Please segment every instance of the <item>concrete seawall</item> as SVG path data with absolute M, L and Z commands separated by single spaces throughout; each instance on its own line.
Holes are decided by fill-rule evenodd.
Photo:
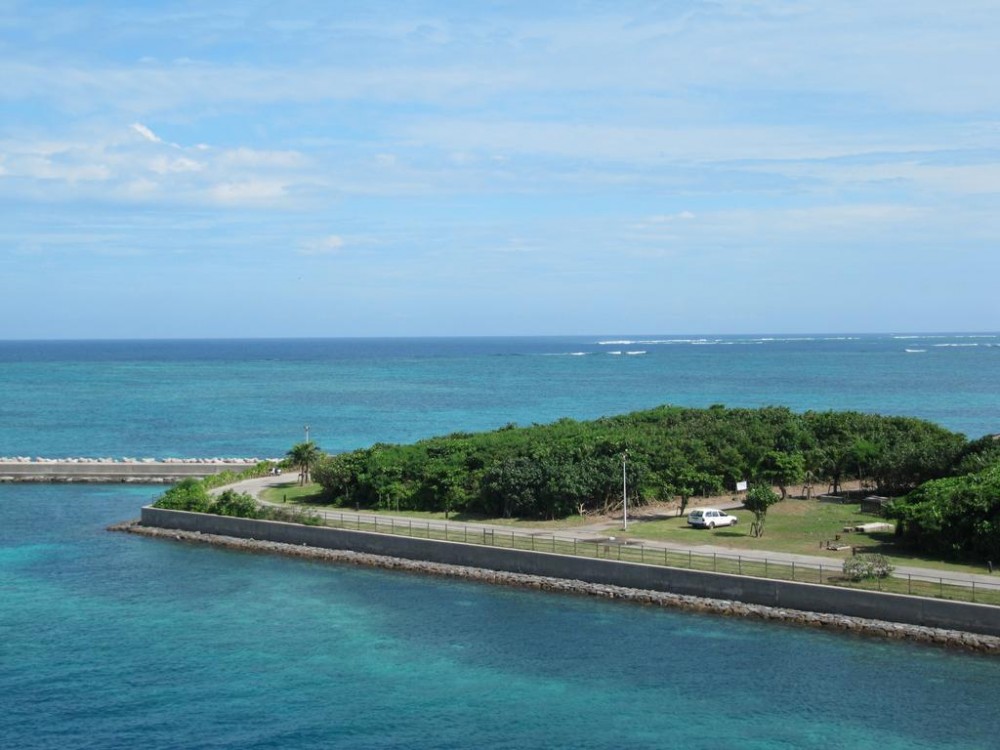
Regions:
M 907 596 L 793 582 L 562 555 L 356 531 L 190 513 L 146 507 L 142 509 L 142 526 L 336 550 L 345 550 L 377 556 L 506 572 L 510 574 L 578 581 L 596 585 L 666 593 L 684 597 L 699 597 L 764 607 L 773 612 L 787 610 L 892 623 L 1000 638 L 1000 608 L 977 604 Z
M 228 470 L 238 472 L 247 469 L 253 463 L 220 461 L 188 462 L 169 462 L 163 461 L 133 462 L 63 461 L 53 460 L 33 462 L 0 461 L 0 482 L 46 482 L 51 483 L 68 482 L 119 483 L 170 483 L 189 478 L 201 478 L 221 473 Z

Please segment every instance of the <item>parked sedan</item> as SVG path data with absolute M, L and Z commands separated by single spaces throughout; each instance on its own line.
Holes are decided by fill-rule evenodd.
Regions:
M 691 512 L 688 517 L 687 522 L 690 526 L 711 529 L 718 527 L 734 525 L 738 523 L 738 517 L 727 514 L 719 509 L 709 508 L 701 508 Z

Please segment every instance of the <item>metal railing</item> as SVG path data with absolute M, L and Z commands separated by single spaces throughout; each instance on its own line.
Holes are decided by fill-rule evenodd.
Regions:
M 945 576 L 937 572 L 896 574 L 871 580 L 853 581 L 844 576 L 841 563 L 832 561 L 830 565 L 781 560 L 754 555 L 698 551 L 650 545 L 608 537 L 593 540 L 559 536 L 555 534 L 501 529 L 447 522 L 408 519 L 322 510 L 316 512 L 328 527 L 400 535 L 410 537 L 609 560 L 825 585 L 856 588 L 1000 606 L 1000 584 Z

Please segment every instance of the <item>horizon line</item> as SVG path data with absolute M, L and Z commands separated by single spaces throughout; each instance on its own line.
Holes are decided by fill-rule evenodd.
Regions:
M 963 336 L 1000 337 L 1000 330 L 970 330 L 907 331 L 903 330 L 861 331 L 827 331 L 787 332 L 765 331 L 741 333 L 700 332 L 696 333 L 558 333 L 536 334 L 515 333 L 503 334 L 420 334 L 398 335 L 389 334 L 369 335 L 291 336 L 232 336 L 88 337 L 0 338 L 0 344 L 23 343 L 113 343 L 142 342 L 178 342 L 265 341 L 345 341 L 376 340 L 454 340 L 487 339 L 620 338 L 698 338 L 715 337 L 748 338 L 756 337 L 767 338 L 779 337 L 805 339 L 819 337 L 828 338 L 858 336 L 870 337 L 885 336 L 941 337 L 952 336 Z

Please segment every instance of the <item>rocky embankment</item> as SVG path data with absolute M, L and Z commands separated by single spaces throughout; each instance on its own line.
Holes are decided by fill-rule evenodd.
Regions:
M 251 552 L 277 553 L 291 556 L 458 578 L 494 584 L 613 599 L 648 605 L 676 608 L 701 613 L 776 621 L 794 625 L 846 632 L 864 636 L 911 641 L 1000 656 L 1000 638 L 984 635 L 846 616 L 824 614 L 667 593 L 561 579 L 367 554 L 344 550 L 336 550 L 143 526 L 136 520 L 110 526 L 111 531 L 120 531 L 173 540 L 209 544 Z

